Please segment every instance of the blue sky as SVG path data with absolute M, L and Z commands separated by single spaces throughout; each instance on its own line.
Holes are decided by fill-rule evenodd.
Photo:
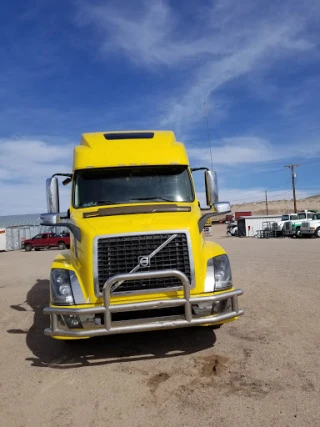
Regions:
M 301 165 L 297 170 L 298 196 L 319 194 L 320 135 L 320 57 L 319 40 L 320 2 L 311 0 L 304 3 L 295 0 L 276 2 L 257 0 L 231 1 L 197 0 L 99 1 L 25 0 L 13 2 L 4 1 L 0 18 L 0 215 L 15 213 L 41 212 L 45 210 L 45 178 L 53 173 L 71 170 L 73 148 L 83 132 L 133 129 L 169 129 L 175 131 L 177 139 L 186 144 L 192 166 L 210 166 L 204 102 L 207 106 L 214 168 L 219 172 L 221 199 L 239 202 L 263 199 L 267 189 L 270 199 L 289 199 L 291 195 L 290 170 L 283 168 L 286 163 L 297 163 Z M 68 189 L 62 191 L 62 208 L 68 205 Z M 197 178 L 198 193 L 204 191 Z

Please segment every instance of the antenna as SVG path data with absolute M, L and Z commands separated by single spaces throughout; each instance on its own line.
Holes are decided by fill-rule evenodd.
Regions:
M 207 132 L 208 136 L 208 140 L 210 151 L 211 163 L 211 167 L 213 171 L 213 159 L 212 155 L 211 140 L 209 128 L 208 119 L 208 114 L 206 104 L 204 101 L 204 108 L 206 120 Z

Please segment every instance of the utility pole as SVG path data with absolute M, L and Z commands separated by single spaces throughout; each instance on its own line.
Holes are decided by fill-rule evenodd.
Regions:
M 291 164 L 289 165 L 285 165 L 284 167 L 289 169 L 291 170 L 292 178 L 292 186 L 293 194 L 294 208 L 294 212 L 297 213 L 296 195 L 295 181 L 296 175 L 294 171 L 295 167 L 299 167 L 301 165 L 297 164 Z
M 268 202 L 267 189 L 265 192 L 266 209 L 266 215 L 268 215 L 269 214 L 268 209 Z

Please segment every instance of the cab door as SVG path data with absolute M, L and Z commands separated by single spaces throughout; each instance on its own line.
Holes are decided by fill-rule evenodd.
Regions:
M 45 246 L 45 241 L 46 235 L 44 235 L 38 234 L 40 235 L 36 235 L 32 240 L 33 241 L 32 246 L 35 248 L 39 248 Z
M 50 247 L 54 247 L 58 246 L 58 239 L 56 234 L 54 233 L 50 233 L 49 238 L 49 245 Z

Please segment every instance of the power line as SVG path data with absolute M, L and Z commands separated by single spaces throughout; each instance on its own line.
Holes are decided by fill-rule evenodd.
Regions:
M 297 164 L 291 164 L 289 165 L 285 165 L 284 167 L 289 169 L 291 170 L 292 184 L 293 197 L 294 205 L 294 212 L 297 213 L 296 195 L 295 181 L 296 175 L 294 169 L 295 171 L 295 167 L 299 167 L 301 165 Z

